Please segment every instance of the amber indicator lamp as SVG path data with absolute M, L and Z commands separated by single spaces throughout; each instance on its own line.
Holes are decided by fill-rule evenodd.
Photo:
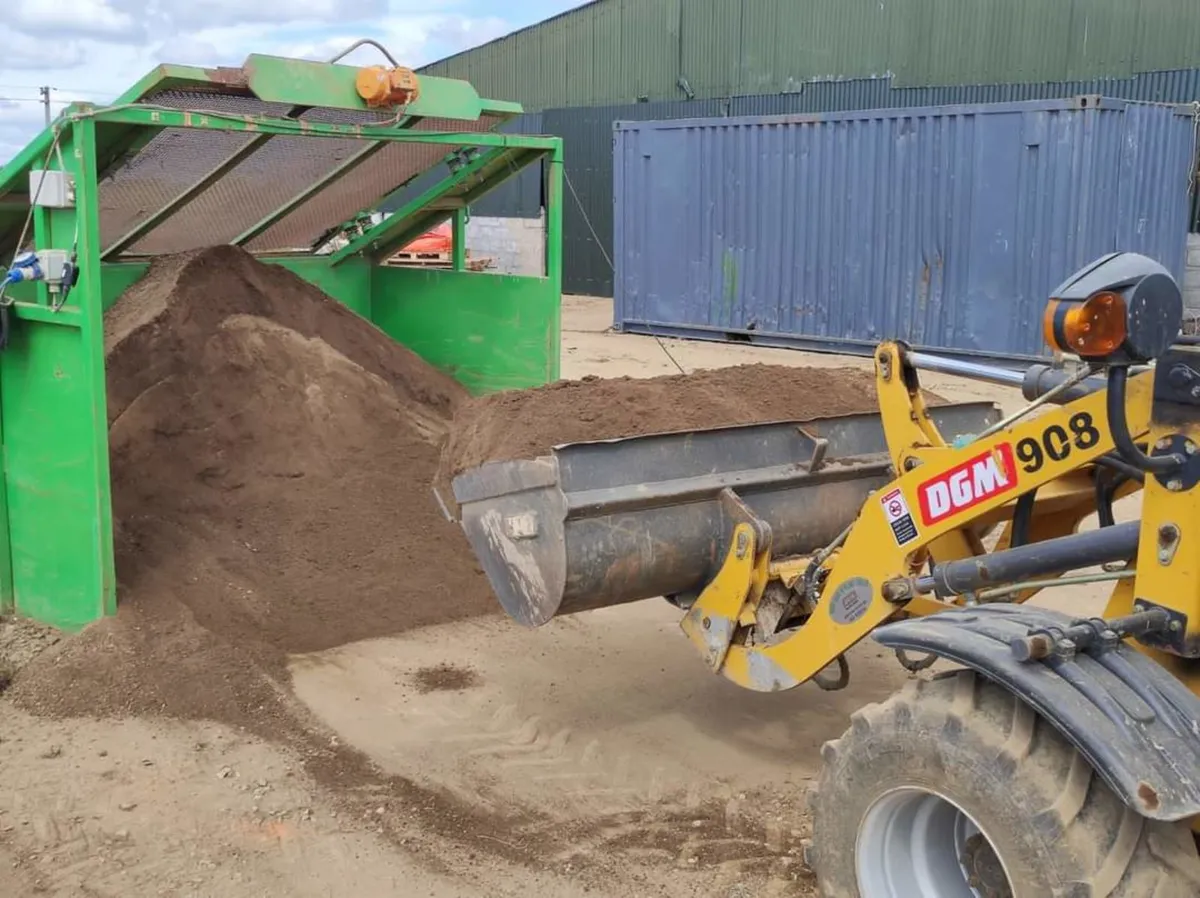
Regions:
M 1111 356 L 1119 350 L 1127 337 L 1127 311 L 1124 298 L 1116 292 L 1105 291 L 1093 295 L 1083 303 L 1052 300 L 1047 304 L 1043 321 L 1043 329 L 1046 342 L 1051 348 L 1085 358 L 1098 358 Z

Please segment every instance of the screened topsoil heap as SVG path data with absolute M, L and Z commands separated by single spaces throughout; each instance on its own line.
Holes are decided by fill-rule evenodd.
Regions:
M 578 381 L 562 381 L 532 390 L 498 393 L 472 399 L 460 405 L 443 453 L 439 477 L 442 482 L 465 470 L 492 461 L 532 458 L 546 454 L 556 445 L 668 432 L 877 411 L 874 374 L 855 368 L 802 368 L 756 364 L 645 379 L 602 379 L 591 377 Z M 942 402 L 936 395 L 926 392 L 927 402 Z
M 859 370 L 751 366 L 648 380 L 584 381 L 470 400 L 461 386 L 301 279 L 229 246 L 159 260 L 108 312 L 105 325 L 119 613 L 45 652 L 17 677 L 12 696 L 31 711 L 56 715 L 158 714 L 223 721 L 274 738 L 297 733 L 304 715 L 288 691 L 287 656 L 500 610 L 459 529 L 444 518 L 430 490 L 441 474 L 488 460 L 539 455 L 555 443 L 874 409 L 873 379 Z

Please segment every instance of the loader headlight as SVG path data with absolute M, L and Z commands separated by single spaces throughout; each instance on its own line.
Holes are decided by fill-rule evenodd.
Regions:
M 1178 284 L 1165 268 L 1148 257 L 1131 253 L 1116 253 L 1104 257 L 1076 273 L 1055 291 L 1046 307 L 1043 320 L 1043 333 L 1048 345 L 1060 351 L 1074 354 L 1088 361 L 1115 364 L 1145 363 L 1157 358 L 1171 346 L 1179 335 L 1183 317 L 1183 297 Z
M 1053 348 L 1078 355 L 1083 358 L 1107 358 L 1118 351 L 1127 338 L 1127 310 L 1124 299 L 1119 293 L 1101 292 L 1082 303 L 1051 300 L 1046 307 L 1043 325 L 1046 342 Z

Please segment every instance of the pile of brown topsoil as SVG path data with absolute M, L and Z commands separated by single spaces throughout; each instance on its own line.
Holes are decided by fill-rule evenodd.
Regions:
M 306 282 L 234 248 L 221 247 L 158 261 L 115 305 L 105 320 L 119 613 L 41 657 L 19 677 L 12 695 L 31 710 L 54 714 L 154 713 L 216 719 L 276 736 L 288 656 L 494 611 L 497 607 L 458 527 L 444 519 L 429 491 L 449 420 L 467 393 L 453 381 Z
M 561 443 L 603 440 L 654 433 L 689 430 L 877 411 L 874 374 L 855 368 L 802 368 L 756 364 L 647 379 L 596 379 L 559 382 L 533 390 L 499 393 L 469 400 L 459 408 L 441 460 L 441 481 L 485 462 L 538 457 Z

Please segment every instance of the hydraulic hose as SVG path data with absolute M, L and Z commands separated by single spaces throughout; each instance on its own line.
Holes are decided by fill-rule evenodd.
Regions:
M 1130 478 L 1126 473 L 1118 473 L 1110 479 L 1104 477 L 1099 468 L 1095 469 L 1095 490 L 1097 510 L 1100 527 L 1115 526 L 1114 504 L 1117 492 Z
M 1126 405 L 1128 370 L 1126 366 L 1112 366 L 1109 371 L 1106 401 L 1107 418 L 1117 452 L 1123 460 L 1144 472 L 1156 475 L 1167 475 L 1178 471 L 1187 461 L 1179 455 L 1173 454 L 1154 457 L 1143 453 L 1136 445 L 1129 430 L 1126 414 Z
M 1095 464 L 1099 467 L 1103 467 L 1122 475 L 1129 480 L 1133 480 L 1144 484 L 1145 472 L 1124 461 L 1114 452 L 1095 459 Z
M 1028 544 L 1037 494 L 1036 488 L 1020 496 L 1016 505 L 1011 529 L 1010 548 L 1016 548 Z

